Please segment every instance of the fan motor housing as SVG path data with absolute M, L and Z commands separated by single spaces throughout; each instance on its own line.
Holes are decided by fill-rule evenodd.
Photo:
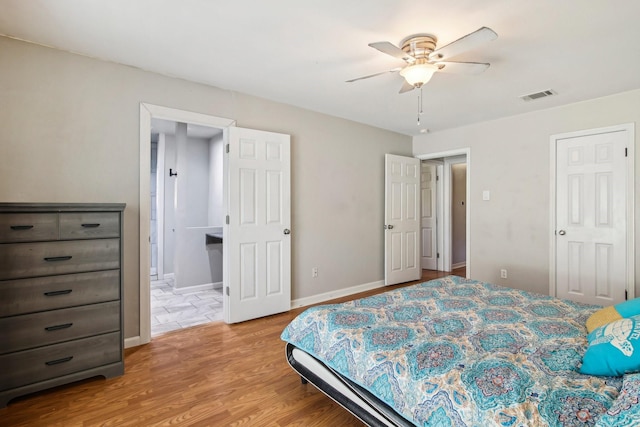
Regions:
M 401 41 L 401 47 L 402 50 L 415 58 L 426 58 L 430 53 L 434 51 L 436 47 L 437 39 L 435 36 L 428 34 L 417 34 L 408 37 Z

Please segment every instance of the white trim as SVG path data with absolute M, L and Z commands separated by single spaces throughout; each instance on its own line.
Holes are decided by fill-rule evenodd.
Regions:
M 627 273 L 627 296 L 628 300 L 636 298 L 635 289 L 635 222 L 635 204 L 636 200 L 635 181 L 635 123 L 628 123 L 626 128 L 630 135 L 627 148 L 627 154 L 629 169 L 627 175 L 627 193 L 631 196 L 627 201 L 627 264 L 628 268 Z
M 627 296 L 629 300 L 635 298 L 635 123 L 628 123 L 619 125 L 551 135 L 550 140 L 550 163 L 549 222 L 550 226 L 549 235 L 549 296 L 557 296 L 556 269 L 556 241 L 555 237 L 556 223 L 556 161 L 557 141 L 562 139 L 579 137 L 612 132 L 628 132 L 627 149 L 627 178 L 626 191 L 627 207 L 626 211 L 627 233 L 627 261 L 626 284 Z
M 309 297 L 297 299 L 291 301 L 291 308 L 297 308 L 325 302 L 334 299 L 352 295 L 354 294 L 384 287 L 384 280 L 379 280 L 381 281 L 372 282 L 354 286 L 352 287 L 324 293 L 315 295 Z
M 470 254 L 471 250 L 471 224 L 470 220 L 472 215 L 472 207 L 470 195 L 472 190 L 472 183 L 471 179 L 472 171 L 471 164 L 472 166 L 471 150 L 469 147 L 463 148 L 434 153 L 431 153 L 415 155 L 416 158 L 423 160 L 428 160 L 460 156 L 462 155 L 466 156 L 467 172 L 467 189 L 466 204 L 467 208 L 466 227 L 466 276 L 467 278 L 471 277 L 471 258 Z M 447 173 L 445 169 L 444 173 Z
M 142 341 L 140 336 L 135 336 L 133 337 L 125 338 L 124 341 L 124 347 L 125 349 L 138 346 L 144 344 Z
M 139 138 L 140 150 L 139 203 L 139 333 L 139 337 L 132 341 L 124 341 L 135 343 L 131 345 L 141 345 L 150 342 L 151 338 L 150 291 L 150 174 L 150 148 L 151 118 L 155 118 L 220 128 L 224 129 L 230 126 L 235 126 L 235 120 L 145 103 L 140 103 L 140 134 Z
M 452 270 L 465 267 L 466 266 L 466 262 L 459 262 L 461 263 L 452 264 Z
M 147 344 L 151 339 L 150 300 L 150 184 L 150 155 L 151 113 L 146 104 L 140 103 L 140 135 L 139 139 L 140 151 L 139 207 L 139 329 L 139 335 L 136 345 Z M 125 344 L 129 340 L 125 339 Z

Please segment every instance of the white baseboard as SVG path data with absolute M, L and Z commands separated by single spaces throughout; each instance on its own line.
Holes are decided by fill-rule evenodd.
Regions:
M 384 280 L 372 282 L 347 288 L 315 295 L 313 296 L 292 300 L 291 304 L 291 308 L 297 308 L 325 302 L 333 299 L 351 295 L 370 290 L 379 288 L 384 286 Z
M 125 338 L 124 341 L 124 347 L 125 349 L 142 345 L 141 337 L 139 336 L 133 336 L 135 337 Z
M 454 264 L 453 263 L 451 267 L 453 269 L 451 270 L 456 269 L 466 267 L 466 261 L 465 261 L 458 263 Z
M 218 282 L 214 283 L 210 283 L 192 286 L 178 288 L 174 288 L 173 291 L 176 294 L 184 294 L 196 292 L 205 290 L 218 289 L 222 288 L 223 284 L 222 282 Z

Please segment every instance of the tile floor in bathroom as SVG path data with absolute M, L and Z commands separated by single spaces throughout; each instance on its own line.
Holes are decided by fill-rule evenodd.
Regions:
M 157 336 L 170 331 L 216 321 L 222 321 L 223 313 L 223 304 L 222 289 L 212 289 L 183 294 L 173 293 L 173 279 L 151 281 L 151 336 Z

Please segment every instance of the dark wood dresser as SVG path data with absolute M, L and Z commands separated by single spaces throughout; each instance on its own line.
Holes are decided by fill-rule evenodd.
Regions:
M 112 377 L 124 374 L 123 351 L 123 320 L 122 237 L 124 204 L 80 204 L 0 203 L 0 407 L 5 407 L 11 398 L 94 376 Z

